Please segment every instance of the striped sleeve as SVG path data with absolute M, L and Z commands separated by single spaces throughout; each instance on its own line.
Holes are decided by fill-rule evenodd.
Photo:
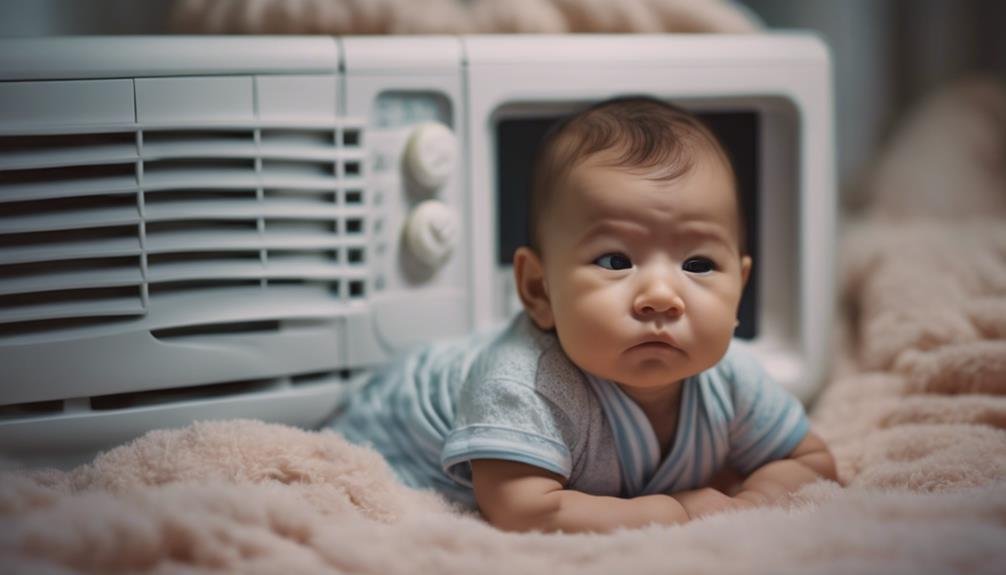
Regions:
M 530 384 L 504 379 L 476 379 L 465 382 L 460 394 L 454 429 L 448 434 L 441 455 L 441 466 L 450 477 L 462 485 L 471 486 L 470 461 L 480 459 L 501 459 L 528 464 L 568 478 L 572 469 L 571 450 L 565 439 L 572 431 L 571 419 Z
M 725 360 L 726 379 L 730 382 L 733 405 L 733 415 L 730 425 L 730 450 L 728 456 L 728 463 L 743 474 L 747 475 L 769 462 L 787 457 L 806 435 L 810 427 L 802 403 L 772 379 L 749 353 L 733 344 Z

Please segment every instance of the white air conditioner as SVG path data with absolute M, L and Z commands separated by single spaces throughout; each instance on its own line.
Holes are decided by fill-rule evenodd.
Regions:
M 748 215 L 758 273 L 746 300 L 741 334 L 782 382 L 805 400 L 813 394 L 824 372 L 833 292 L 834 201 L 830 70 L 826 48 L 812 36 L 782 34 L 733 36 L 421 37 L 90 37 L 0 41 L 0 453 L 31 463 L 71 462 L 146 431 L 206 418 L 253 417 L 311 427 L 322 421 L 358 376 L 413 344 L 493 325 L 513 312 L 507 252 L 522 239 L 528 155 L 548 122 L 589 102 L 624 93 L 646 93 L 691 107 L 727 132 L 756 200 Z

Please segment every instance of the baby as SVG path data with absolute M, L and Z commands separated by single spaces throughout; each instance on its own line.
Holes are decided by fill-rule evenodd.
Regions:
M 741 292 L 753 265 L 743 246 L 743 225 L 733 169 L 718 140 L 699 120 L 678 108 L 650 98 L 623 98 L 605 101 L 561 122 L 545 136 L 536 162 L 531 205 L 531 245 L 519 248 L 514 255 L 515 280 L 524 309 L 502 333 L 429 346 L 373 378 L 348 404 L 333 425 L 349 439 L 379 449 L 407 485 L 438 490 L 450 500 L 478 508 L 489 522 L 503 529 L 577 532 L 678 523 L 715 512 L 769 503 L 809 482 L 836 476 L 833 459 L 823 441 L 812 432 L 800 403 L 775 384 L 740 346 L 731 344 Z

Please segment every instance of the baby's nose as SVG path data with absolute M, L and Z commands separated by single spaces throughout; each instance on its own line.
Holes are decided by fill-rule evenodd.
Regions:
M 637 315 L 645 317 L 657 314 L 664 314 L 675 316 L 683 314 L 685 307 L 682 297 L 669 278 L 651 278 L 644 284 L 636 295 L 633 304 L 634 311 Z

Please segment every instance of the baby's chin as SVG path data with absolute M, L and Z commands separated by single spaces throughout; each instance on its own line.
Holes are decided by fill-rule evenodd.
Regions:
M 636 363 L 628 369 L 624 370 L 623 384 L 632 387 L 657 387 L 677 383 L 693 375 L 698 372 L 685 366 L 669 364 L 660 360 L 648 359 Z
M 656 358 L 644 358 L 631 361 L 618 361 L 615 365 L 595 366 L 595 369 L 585 368 L 585 370 L 597 376 L 617 383 L 624 386 L 638 388 L 650 388 L 661 387 L 677 383 L 701 371 L 688 366 Z

